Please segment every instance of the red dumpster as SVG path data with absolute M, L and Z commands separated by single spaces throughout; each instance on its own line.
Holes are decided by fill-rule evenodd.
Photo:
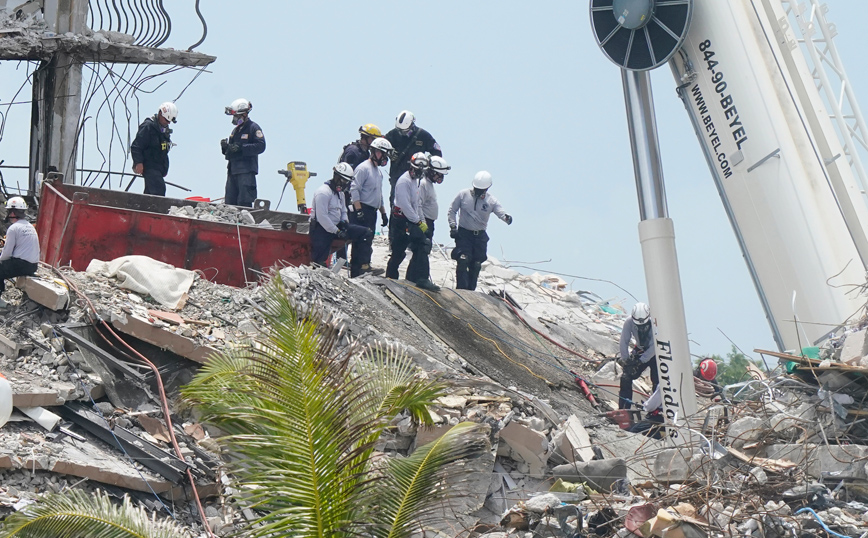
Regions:
M 202 270 L 207 278 L 219 283 L 237 286 L 256 281 L 264 270 L 276 264 L 298 265 L 310 263 L 308 215 L 270 211 L 270 201 L 257 200 L 250 212 L 258 224 L 266 219 L 272 226 L 240 225 L 207 221 L 168 215 L 170 206 L 197 206 L 196 201 L 161 197 L 66 184 L 56 180 L 45 180 L 42 186 L 37 225 L 41 246 L 40 260 L 54 266 L 70 265 L 77 271 L 85 270 L 92 259 L 109 260 L 128 255 L 144 255 L 181 268 Z M 333 249 L 338 249 L 342 242 L 334 242 Z

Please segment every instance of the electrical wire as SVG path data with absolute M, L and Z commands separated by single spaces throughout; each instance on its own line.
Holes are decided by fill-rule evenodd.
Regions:
M 83 299 L 89 308 L 87 312 L 95 325 L 101 325 L 120 343 L 154 372 L 160 396 L 162 410 L 164 414 L 169 437 L 177 457 L 181 460 L 185 459 L 176 438 L 171 418 L 171 412 L 160 372 L 157 366 L 118 335 L 113 329 L 99 314 L 90 299 L 71 281 L 57 268 L 43 264 L 50 268 L 63 279 L 69 289 L 73 290 L 79 298 Z M 198 492 L 196 484 L 190 468 L 186 468 L 186 472 L 202 524 L 211 538 L 215 538 L 205 515 Z

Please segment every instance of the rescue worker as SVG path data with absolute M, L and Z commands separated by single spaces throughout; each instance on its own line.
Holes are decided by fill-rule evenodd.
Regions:
M 694 377 L 706 382 L 713 390 L 712 396 L 718 394 L 722 391 L 722 387 L 716 381 L 718 370 L 716 362 L 711 357 L 706 357 L 700 361 L 699 365 L 695 368 L 693 373 Z
M 439 207 L 436 190 L 434 186 L 443 182 L 445 176 L 451 168 L 443 157 L 437 156 L 431 156 L 429 159 L 429 166 L 425 173 L 425 178 L 420 182 L 419 193 L 419 197 L 420 211 L 426 222 L 428 229 L 425 235 L 431 241 L 433 246 L 433 239 L 435 228 L 435 222 L 439 215 Z M 426 275 L 430 278 L 430 274 Z
M 455 247 L 452 252 L 451 257 L 458 262 L 456 272 L 456 289 L 475 290 L 482 263 L 487 259 L 487 244 L 489 240 L 486 230 L 489 218 L 492 212 L 509 226 L 513 222 L 513 218 L 507 214 L 499 202 L 487 192 L 493 182 L 490 172 L 480 171 L 473 177 L 472 188 L 460 191 L 453 201 L 448 212 L 448 222 L 450 229 L 450 237 L 455 240 Z
M 333 170 L 333 177 L 317 189 L 314 194 L 310 219 L 310 227 L 311 261 L 321 265 L 325 265 L 329 254 L 330 247 L 335 239 L 353 240 L 372 237 L 373 233 L 366 227 L 350 224 L 347 219 L 347 206 L 345 200 L 345 193 L 353 177 L 352 167 L 347 163 L 338 163 Z
M 419 186 L 424 177 L 429 164 L 429 158 L 426 153 L 418 152 L 411 157 L 409 170 L 400 176 L 395 189 L 395 200 L 390 227 L 391 253 L 386 272 L 386 278 L 397 279 L 399 267 L 406 255 L 406 250 L 409 246 L 413 256 L 407 268 L 405 277 L 419 288 L 431 291 L 439 291 L 439 287 L 430 280 L 428 253 L 430 253 L 432 242 L 427 236 L 428 227 L 425 218 L 420 209 Z
M 235 126 L 229 138 L 221 140 L 221 150 L 227 161 L 227 180 L 225 188 L 225 204 L 251 207 L 257 196 L 256 176 L 258 172 L 258 155 L 263 153 L 267 147 L 263 132 L 258 124 L 248 118 L 252 105 L 247 99 L 239 98 L 232 102 L 225 110 L 226 115 L 232 116 L 231 124 Z
M 372 253 L 372 240 L 376 225 L 376 216 L 378 209 L 381 216 L 382 227 L 389 223 L 384 206 L 382 190 L 383 174 L 379 167 L 384 166 L 388 163 L 388 156 L 393 146 L 384 138 L 377 138 L 372 141 L 370 148 L 370 158 L 361 163 L 355 170 L 350 190 L 354 211 L 352 216 L 354 223 L 368 228 L 371 232 L 370 239 L 360 239 L 353 242 L 350 270 L 351 278 L 370 272 L 381 275 L 382 269 L 373 270 L 370 265 Z
M 351 165 L 354 170 L 363 162 L 370 157 L 370 146 L 372 141 L 383 136 L 380 129 L 372 123 L 368 123 L 359 128 L 359 139 L 345 146 L 338 162 L 345 162 Z
M 370 157 L 370 143 L 376 138 L 382 137 L 382 133 L 378 127 L 371 123 L 359 127 L 359 139 L 344 146 L 343 150 L 338 162 L 345 162 L 351 165 L 354 170 L 363 162 Z M 355 217 L 351 199 L 348 193 L 346 197 L 350 213 L 349 215 L 351 223 L 360 224 Z M 337 251 L 337 257 L 346 260 L 348 259 L 346 245 Z
M 39 242 L 36 230 L 25 218 L 25 212 L 28 206 L 22 197 L 12 197 L 6 202 L 7 215 L 6 220 L 12 223 L 6 231 L 5 243 L 0 254 L 0 296 L 5 290 L 5 280 L 20 276 L 30 276 L 37 272 L 39 257 Z M 7 308 L 9 304 L 0 297 L 0 308 Z
M 432 135 L 415 124 L 415 117 L 412 112 L 404 110 L 396 118 L 395 128 L 388 132 L 385 137 L 395 149 L 390 156 L 392 160 L 389 177 L 391 187 L 390 196 L 390 205 L 394 205 L 395 190 L 397 181 L 410 167 L 409 161 L 412 156 L 419 152 L 426 152 L 432 155 L 442 156 L 441 148 Z
M 172 102 L 166 102 L 161 104 L 157 113 L 152 117 L 146 118 L 141 124 L 130 148 L 130 152 L 133 160 L 133 171 L 144 178 L 144 194 L 165 196 L 166 190 L 165 178 L 169 169 L 169 152 L 173 144 L 170 139 L 172 131 L 169 127 L 169 123 L 176 123 L 178 112 L 176 105 Z
M 635 304 L 629 317 L 625 320 L 622 330 L 620 341 L 620 363 L 623 369 L 620 379 L 619 409 L 628 409 L 632 408 L 633 386 L 633 381 L 641 377 L 647 368 L 651 368 L 652 387 L 656 390 L 658 383 L 658 371 L 655 353 L 653 328 L 650 317 L 650 309 L 647 304 L 640 302 Z M 633 344 L 632 351 L 630 348 L 631 340 Z
M 428 226 L 428 231 L 426 235 L 433 240 L 434 228 L 434 223 L 439 215 L 439 206 L 436 192 L 434 185 L 442 184 L 446 175 L 451 169 L 445 159 L 439 156 L 431 156 L 429 159 L 429 166 L 425 174 L 425 179 L 420 182 L 420 208 Z

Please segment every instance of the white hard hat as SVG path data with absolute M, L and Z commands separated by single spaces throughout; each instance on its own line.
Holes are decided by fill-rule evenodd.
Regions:
M 371 142 L 370 148 L 379 150 L 387 153 L 393 150 L 391 143 L 385 138 L 377 138 Z
M 336 174 L 340 176 L 344 179 L 348 181 L 352 180 L 354 176 L 354 171 L 351 165 L 345 162 L 341 162 L 336 165 L 333 170 Z
M 397 116 L 395 125 L 398 130 L 405 131 L 411 128 L 415 120 L 415 117 L 413 113 L 407 110 L 404 110 Z
M 159 114 L 168 121 L 175 123 L 178 115 L 178 109 L 176 105 L 172 102 L 165 102 L 159 106 Z
M 480 189 L 486 189 L 490 188 L 493 182 L 492 177 L 490 173 L 486 171 L 478 171 L 474 177 L 472 184 L 473 188 Z
M 26 201 L 22 197 L 16 196 L 8 199 L 5 206 L 7 210 L 11 209 L 26 210 L 27 206 Z
M 650 318 L 650 309 L 648 305 L 644 303 L 640 302 L 634 305 L 631 312 L 631 316 L 634 322 L 641 325 L 649 322 Z
M 447 162 L 443 157 L 437 156 L 431 156 L 429 160 L 429 168 L 435 172 L 445 175 L 451 170 L 451 166 L 449 166 Z
M 424 170 L 428 168 L 429 164 L 429 154 L 422 152 L 418 152 L 411 156 L 410 162 L 410 166 L 418 170 Z
M 240 98 L 233 101 L 230 106 L 225 108 L 225 115 L 236 115 L 240 114 L 247 113 L 252 109 L 252 104 L 248 100 L 243 98 Z

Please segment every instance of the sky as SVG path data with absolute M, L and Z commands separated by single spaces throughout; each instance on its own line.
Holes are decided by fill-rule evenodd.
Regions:
M 232 128 L 222 109 L 240 96 L 253 102 L 251 117 L 264 131 L 268 148 L 260 157 L 259 196 L 277 203 L 285 179 L 276 172 L 290 161 L 305 161 L 317 175 L 307 185 L 308 202 L 320 181 L 326 180 L 344 145 L 356 139 L 358 126 L 372 122 L 387 132 L 402 109 L 412 110 L 419 125 L 435 136 L 453 170 L 437 188 L 441 209 L 435 240 L 451 245 L 444 211 L 458 191 L 468 187 L 476 171 L 487 170 L 494 176 L 491 192 L 515 219 L 511 227 L 494 218 L 489 224 L 489 254 L 526 272 L 560 272 L 574 290 L 587 290 L 629 309 L 636 300 L 647 300 L 638 231 L 639 214 L 619 68 L 604 57 L 591 35 L 587 2 L 445 1 L 434 4 L 386 0 L 374 3 L 257 1 L 243 3 L 214 0 L 200 3 L 208 28 L 207 40 L 195 50 L 218 57 L 185 91 L 196 72 L 184 69 L 148 83 L 130 109 L 134 125 L 155 112 L 161 102 L 179 97 L 168 181 L 189 187 L 191 194 L 168 187 L 167 196 L 223 196 L 225 165 L 218 143 Z M 691 351 L 695 355 L 727 354 L 733 343 L 754 358 L 756 348 L 774 350 L 775 345 L 745 264 L 668 67 L 651 73 L 669 212 L 674 223 Z M 865 9 L 859 0 L 828 0 L 828 18 L 838 26 L 837 46 L 862 106 L 868 106 L 868 76 L 864 69 L 865 31 L 854 13 Z M 6 106 L 26 77 L 26 64 L 0 61 L 0 109 L 8 118 L 0 145 L 0 157 L 8 165 L 26 165 L 30 105 Z M 202 29 L 190 1 L 168 3 L 173 32 L 165 45 L 183 50 L 200 38 Z M 111 169 L 121 171 L 124 144 L 115 144 Z M 27 183 L 23 172 L 3 170 L 7 183 Z M 88 167 L 101 166 L 100 154 L 89 148 L 85 161 Z M 286 210 L 295 204 L 290 186 L 280 208 Z M 108 126 L 98 124 L 104 143 Z M 29 100 L 28 88 L 16 100 Z M 141 192 L 141 179 L 131 189 Z

